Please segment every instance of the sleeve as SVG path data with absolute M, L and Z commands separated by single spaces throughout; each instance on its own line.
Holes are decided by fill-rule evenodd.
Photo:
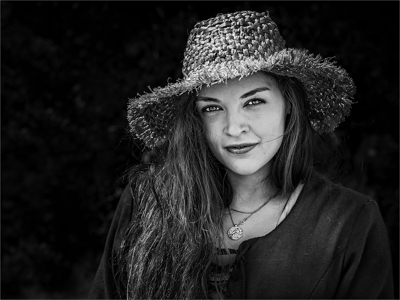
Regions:
M 119 247 L 121 241 L 122 235 L 130 222 L 133 210 L 132 209 L 132 199 L 130 185 L 128 185 L 124 190 L 117 206 L 108 234 L 104 251 L 89 294 L 88 299 L 112 299 L 121 298 L 118 292 L 118 283 L 115 278 L 119 270 L 114 256 L 116 247 Z
M 335 298 L 346 299 L 352 298 L 365 299 L 394 299 L 394 293 L 391 256 L 387 232 L 376 201 L 370 201 L 365 204 L 356 221 L 351 232 L 344 258 L 342 275 L 340 284 L 335 296 Z

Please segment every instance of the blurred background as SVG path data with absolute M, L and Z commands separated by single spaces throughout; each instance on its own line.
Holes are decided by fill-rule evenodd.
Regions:
M 324 57 L 334 57 L 356 81 L 357 92 L 351 116 L 335 132 L 349 147 L 352 170 L 341 179 L 342 184 L 373 197 L 379 204 L 390 237 L 396 292 L 398 298 L 399 239 L 399 2 L 90 2 L 15 2 L 1 1 L 1 265 L 1 298 L 86 298 L 99 263 L 113 213 L 124 186 L 121 176 L 127 168 L 141 160 L 141 153 L 127 137 L 126 105 L 128 99 L 153 87 L 163 86 L 181 77 L 181 63 L 188 33 L 196 21 L 213 17 L 218 13 L 239 10 L 268 10 L 289 47 L 305 48 Z

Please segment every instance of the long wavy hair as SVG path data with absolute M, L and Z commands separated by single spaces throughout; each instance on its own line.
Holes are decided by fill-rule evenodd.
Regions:
M 134 299 L 207 298 L 207 274 L 209 266 L 216 254 L 216 246 L 222 245 L 222 223 L 224 210 L 230 203 L 234 191 L 227 178 L 225 169 L 212 154 L 208 146 L 203 122 L 195 107 L 195 96 L 193 92 L 180 98 L 181 105 L 169 137 L 169 141 L 163 148 L 157 149 L 158 156 L 153 162 L 133 167 L 130 173 L 130 183 L 135 205 L 134 214 L 124 236 L 118 257 L 120 269 L 120 297 Z M 271 163 L 269 178 L 274 187 L 282 195 L 290 195 L 299 183 L 305 181 L 312 171 L 313 159 L 312 149 L 313 145 L 312 137 L 314 133 L 307 118 L 307 109 L 306 97 L 301 85 L 296 79 L 271 75 L 276 79 L 285 100 L 292 109 L 286 120 L 286 127 L 281 146 Z

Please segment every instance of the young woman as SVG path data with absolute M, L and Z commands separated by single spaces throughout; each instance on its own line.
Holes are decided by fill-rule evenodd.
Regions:
M 185 79 L 130 101 L 127 113 L 131 132 L 158 155 L 151 163 L 136 166 L 131 172 L 130 181 L 122 196 L 111 225 L 104 253 L 90 294 L 90 298 L 163 298 L 377 298 L 393 298 L 393 287 L 390 255 L 386 231 L 376 202 L 363 195 L 333 183 L 315 171 L 315 141 L 320 134 L 331 132 L 349 113 L 355 89 L 352 80 L 343 69 L 304 50 L 286 48 L 276 26 L 267 13 L 242 11 L 223 15 L 197 23 L 189 35 L 182 68 Z

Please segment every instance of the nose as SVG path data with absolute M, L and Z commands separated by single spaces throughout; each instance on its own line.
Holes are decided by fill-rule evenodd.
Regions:
M 243 115 L 238 112 L 228 112 L 226 115 L 226 122 L 224 128 L 224 133 L 230 136 L 238 136 L 242 133 L 246 132 L 249 130 L 248 121 Z

